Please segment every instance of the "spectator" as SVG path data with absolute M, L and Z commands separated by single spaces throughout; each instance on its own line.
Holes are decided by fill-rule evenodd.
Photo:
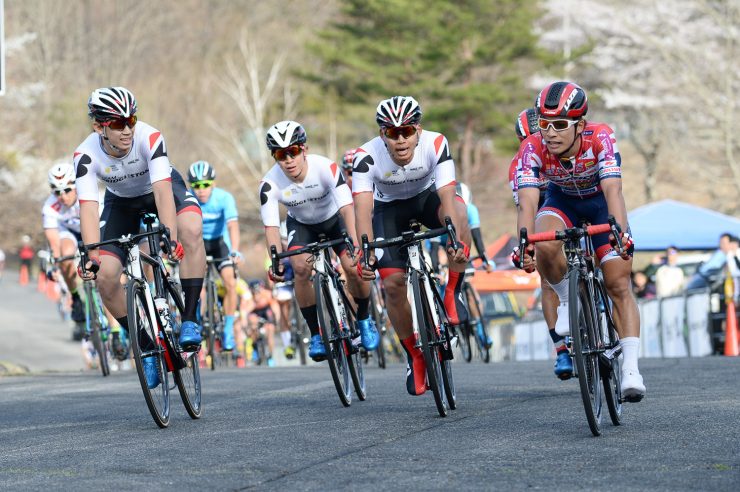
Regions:
M 720 236 L 718 249 L 715 252 L 710 258 L 698 268 L 698 273 L 703 276 L 707 277 L 715 274 L 725 266 L 727 259 L 727 254 L 730 252 L 733 239 L 737 239 L 732 234 L 725 232 Z
M 685 281 L 685 276 L 683 270 L 677 265 L 678 257 L 678 249 L 674 246 L 669 246 L 666 251 L 666 263 L 657 270 L 655 274 L 656 280 L 655 284 L 657 296 L 661 298 L 676 295 L 681 293 L 683 289 Z
M 656 291 L 655 284 L 649 281 L 648 277 L 644 271 L 638 271 L 632 273 L 633 292 L 638 299 L 652 299 L 656 297 Z

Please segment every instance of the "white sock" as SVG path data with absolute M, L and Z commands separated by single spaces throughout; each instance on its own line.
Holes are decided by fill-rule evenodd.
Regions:
M 623 372 L 639 372 L 638 366 L 639 346 L 639 337 L 625 337 L 620 340 L 623 355 L 624 355 L 622 368 Z
M 561 304 L 568 303 L 569 293 L 569 286 L 568 277 L 566 276 L 559 282 L 555 284 L 550 284 L 553 289 L 556 293 L 558 297 Z
M 283 345 L 283 346 L 287 348 L 290 344 L 291 340 L 291 335 L 290 331 L 281 331 L 281 337 Z

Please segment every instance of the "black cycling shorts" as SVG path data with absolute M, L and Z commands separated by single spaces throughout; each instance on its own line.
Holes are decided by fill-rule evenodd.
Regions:
M 386 202 L 374 201 L 373 230 L 375 240 L 387 239 L 399 236 L 402 232 L 410 230 L 410 220 L 415 220 L 430 229 L 442 227 L 438 217 L 441 202 L 436 192 L 429 188 L 416 196 L 408 199 Z M 376 250 L 377 266 L 382 278 L 399 271 L 405 271 L 408 258 L 406 248 L 398 246 Z
M 309 244 L 319 241 L 319 235 L 324 234 L 327 240 L 332 240 L 340 238 L 347 229 L 339 212 L 332 217 L 322 222 L 315 224 L 305 224 L 288 215 L 286 221 L 288 237 L 288 250 L 298 249 Z M 339 255 L 348 248 L 345 243 L 341 243 L 333 247 L 336 254 Z M 348 231 L 351 237 L 353 231 Z
M 214 239 L 204 240 L 205 250 L 207 256 L 211 256 L 215 259 L 229 257 L 230 251 L 222 236 Z M 217 266 L 217 270 L 220 272 L 224 267 L 233 266 L 233 262 L 229 259 L 220 262 Z
M 128 198 L 118 196 L 106 190 L 104 202 L 104 209 L 100 220 L 105 223 L 101 231 L 101 241 L 118 238 L 123 235 L 140 233 L 141 212 L 157 214 L 157 210 L 153 192 L 141 196 Z M 200 206 L 197 199 L 186 187 L 181 175 L 173 168 L 171 172 L 171 181 L 176 211 L 178 215 L 187 211 L 192 211 L 201 214 Z M 101 254 L 107 254 L 117 257 L 124 265 L 125 259 L 123 250 L 114 244 L 101 247 Z

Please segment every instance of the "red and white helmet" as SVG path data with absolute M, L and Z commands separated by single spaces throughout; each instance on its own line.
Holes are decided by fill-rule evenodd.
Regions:
M 376 110 L 376 122 L 381 127 L 395 127 L 407 125 L 414 125 L 420 122 L 422 115 L 422 111 L 417 101 L 412 96 L 395 96 L 380 102 Z
M 351 170 L 353 166 L 353 163 L 356 152 L 356 149 L 350 149 L 345 152 L 343 156 L 341 167 L 345 170 Z
M 88 101 L 88 115 L 98 121 L 107 121 L 112 119 L 127 118 L 135 114 L 137 110 L 137 103 L 133 94 L 127 89 L 123 87 L 108 87 L 94 90 L 91 94 Z
M 75 171 L 73 165 L 66 163 L 61 163 L 53 165 L 48 173 L 48 181 L 52 190 L 62 190 L 68 188 L 75 188 Z
M 586 115 L 588 108 L 588 103 L 585 91 L 575 83 L 563 81 L 559 81 L 546 86 L 539 94 L 535 102 L 535 108 L 540 116 L 549 117 L 581 118 Z

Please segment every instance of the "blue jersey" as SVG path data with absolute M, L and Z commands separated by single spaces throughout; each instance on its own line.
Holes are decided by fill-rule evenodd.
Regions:
M 238 214 L 234 198 L 232 194 L 220 188 L 214 188 L 208 201 L 200 204 L 202 212 L 203 224 L 203 240 L 211 240 L 223 237 L 228 247 L 231 248 L 227 227 L 227 222 L 238 219 Z

